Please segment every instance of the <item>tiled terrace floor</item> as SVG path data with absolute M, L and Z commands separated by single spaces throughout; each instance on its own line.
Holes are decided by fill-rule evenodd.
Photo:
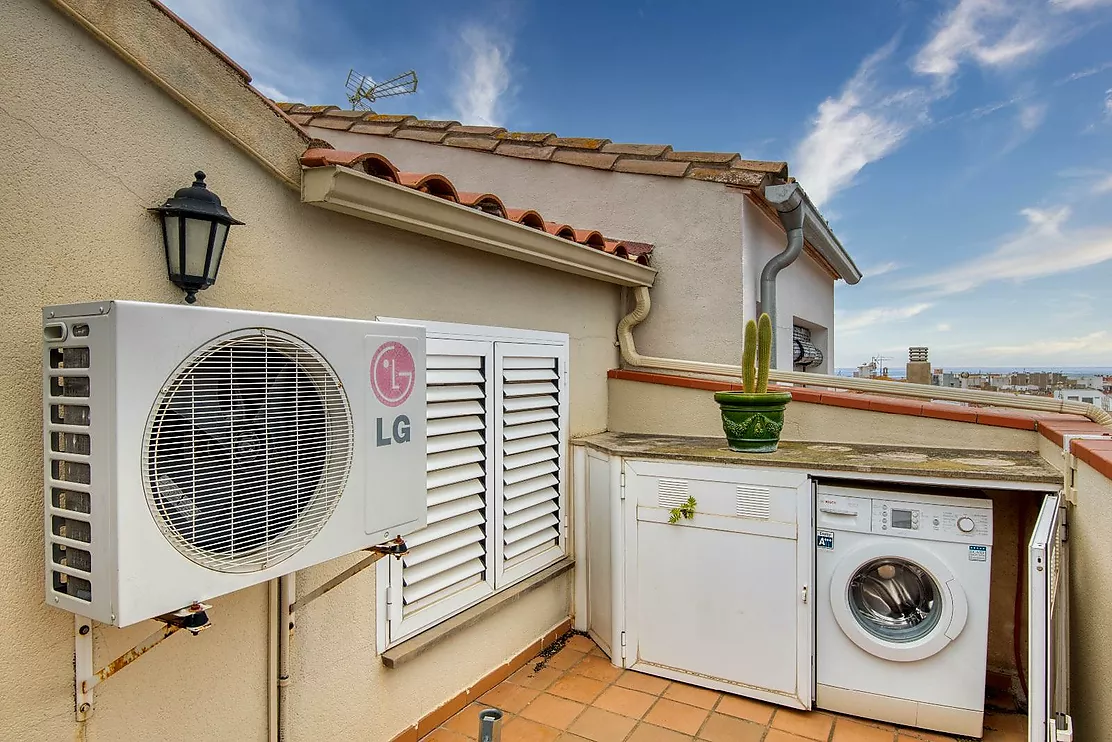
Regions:
M 465 742 L 478 737 L 478 711 L 492 706 L 505 712 L 501 742 L 949 742 L 957 738 L 821 712 L 795 711 L 613 667 L 607 657 L 588 638 L 576 635 L 538 670 L 539 656 L 426 737 L 424 742 Z M 1026 718 L 1021 715 L 988 714 L 983 742 L 1024 742 Z

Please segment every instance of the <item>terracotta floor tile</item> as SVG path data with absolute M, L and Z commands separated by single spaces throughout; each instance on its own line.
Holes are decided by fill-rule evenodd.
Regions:
M 984 720 L 984 726 L 986 730 L 992 730 L 1002 732 L 1027 732 L 1027 716 L 1019 714 L 1008 714 L 990 713 L 985 715 Z
M 549 693 L 583 703 L 590 703 L 600 695 L 606 686 L 603 682 L 577 674 L 566 674 L 554 682 L 548 689 Z
M 981 742 L 1025 742 L 1028 738 L 1026 732 L 991 730 L 986 730 Z
M 582 675 L 606 683 L 611 683 L 622 674 L 623 670 L 612 665 L 609 659 L 587 655 L 568 670 L 568 672 Z
M 655 696 L 614 685 L 607 688 L 592 704 L 595 707 L 614 712 L 631 718 L 640 719 L 656 701 Z
M 597 646 L 589 637 L 576 634 L 569 638 L 565 646 L 585 653 L 590 651 Z
M 952 742 L 956 739 L 953 736 L 940 733 L 916 729 L 898 728 L 900 742 L 905 742 L 912 739 L 916 742 Z
M 539 695 L 540 691 L 504 681 L 479 698 L 482 703 L 509 713 L 518 713 Z
M 808 742 L 809 738 L 801 737 L 776 729 L 770 729 L 762 742 Z
M 564 732 L 555 742 L 591 742 L 591 741 L 577 735 L 575 735 L 569 732 Z M 510 740 L 506 740 L 506 742 L 511 742 Z
M 447 729 L 439 728 L 422 738 L 422 742 L 468 742 L 469 738 Z
M 625 670 L 614 683 L 619 686 L 636 690 L 654 695 L 660 695 L 669 685 L 670 681 L 654 676 L 630 670 Z
M 698 739 L 710 742 L 760 742 L 766 730 L 765 726 L 742 720 L 734 717 L 716 713 L 712 713 L 703 725 L 698 735 Z
M 515 717 L 503 727 L 502 736 L 504 742 L 554 742 L 560 737 L 561 732 L 557 730 L 520 717 Z
M 835 723 L 834 728 L 833 742 L 893 742 L 896 734 L 895 729 L 890 727 L 885 728 L 874 726 L 849 718 L 838 718 Z
M 519 685 L 537 690 L 544 690 L 563 675 L 562 671 L 551 667 L 545 667 L 538 671 L 534 671 L 534 665 L 530 664 L 520 669 L 511 675 L 508 681 Z
M 660 698 L 644 717 L 645 721 L 655 725 L 662 726 L 686 734 L 695 735 L 708 715 L 708 710 L 680 703 L 669 699 Z
M 617 742 L 624 739 L 637 723 L 636 720 L 598 708 L 590 707 L 572 723 L 569 731 L 596 742 Z
M 477 739 L 479 727 L 478 713 L 488 707 L 484 704 L 472 703 L 443 724 L 441 728 L 458 733 L 470 739 Z
M 769 723 L 775 710 L 774 706 L 760 701 L 727 694 L 723 696 L 715 710 L 716 712 L 765 725 Z
M 607 657 L 608 659 L 608 656 L 601 648 L 596 645 L 589 653 L 596 656 Z
M 546 693 L 542 693 L 519 713 L 522 717 L 562 730 L 567 730 L 572 721 L 581 714 L 586 707 L 580 703 Z
M 581 660 L 587 655 L 580 651 L 566 647 L 548 660 L 548 665 L 554 668 L 562 670 L 567 670 Z
M 626 742 L 693 742 L 694 737 L 645 723 L 641 723 L 636 728 L 631 735 L 627 738 Z
M 673 682 L 664 693 L 663 697 L 690 705 L 706 709 L 712 709 L 722 696 L 722 693 L 677 682 Z
M 799 711 L 785 708 L 778 708 L 772 720 L 772 727 L 799 736 L 815 740 L 827 741 L 834 718 L 824 713 Z

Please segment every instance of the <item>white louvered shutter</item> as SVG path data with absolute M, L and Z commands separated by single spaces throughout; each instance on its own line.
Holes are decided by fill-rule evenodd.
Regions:
M 490 406 L 493 366 L 491 342 L 429 338 L 427 345 L 427 478 L 428 515 L 426 527 L 405 537 L 410 552 L 399 560 L 390 559 L 390 643 L 395 643 L 444 619 L 493 593 L 495 572 L 489 558 L 491 554 L 492 487 L 493 479 L 488 463 L 493 457 L 492 434 L 494 419 Z
M 565 551 L 567 412 L 568 405 L 566 384 L 567 346 L 496 342 L 495 347 L 495 452 L 493 468 L 495 475 L 495 541 L 496 585 L 500 589 L 563 557 Z

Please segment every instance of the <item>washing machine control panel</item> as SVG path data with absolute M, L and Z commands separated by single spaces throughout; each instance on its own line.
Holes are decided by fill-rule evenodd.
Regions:
M 896 501 L 874 500 L 872 504 L 872 532 L 896 535 L 907 535 L 921 538 L 942 537 L 957 540 L 985 540 L 991 537 L 991 511 L 985 509 L 928 503 L 908 503 Z

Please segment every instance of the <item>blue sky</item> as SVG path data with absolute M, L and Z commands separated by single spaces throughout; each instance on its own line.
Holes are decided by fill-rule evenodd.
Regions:
M 631 142 L 670 143 L 677 149 L 738 151 L 748 158 L 785 159 L 867 275 L 858 286 L 838 285 L 836 365 L 850 367 L 881 353 L 901 366 L 909 345 L 928 345 L 935 366 L 1112 366 L 1112 48 L 1112 0 L 863 0 L 793 4 L 737 2 L 456 2 L 388 3 L 333 0 L 167 0 L 169 6 L 251 72 L 258 89 L 280 100 L 346 105 L 344 83 L 349 67 L 381 79 L 414 67 L 421 77 L 418 94 L 376 104 L 376 110 Z

